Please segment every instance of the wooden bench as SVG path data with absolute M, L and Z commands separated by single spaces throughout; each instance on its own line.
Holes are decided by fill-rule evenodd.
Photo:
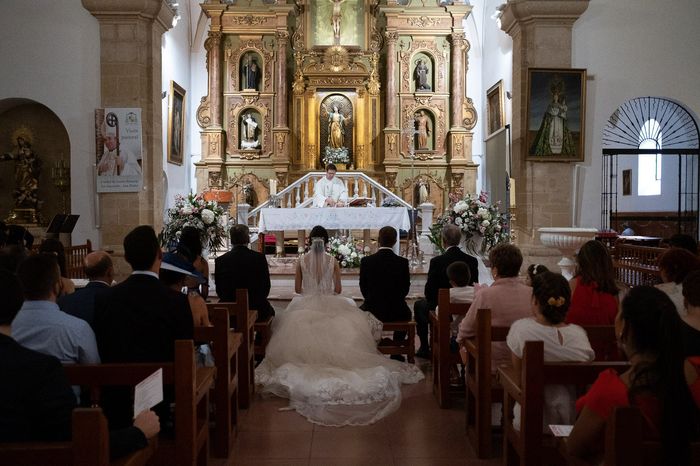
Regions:
M 248 294 L 246 289 L 236 289 L 236 302 L 207 303 L 210 314 L 217 308 L 225 308 L 230 317 L 230 322 L 234 329 L 241 334 L 242 338 L 238 353 L 238 371 L 239 385 L 238 398 L 239 408 L 245 409 L 249 407 L 254 395 L 255 389 L 255 385 L 254 372 L 255 368 L 254 357 L 255 353 L 254 348 L 254 326 L 258 311 L 250 310 L 248 306 Z
M 91 365 L 65 365 L 64 367 L 69 383 L 89 388 L 89 400 L 94 407 L 100 403 L 102 386 L 134 386 L 159 369 L 163 369 L 163 384 L 174 386 L 175 399 L 175 441 L 161 438 L 152 464 L 157 465 L 199 466 L 207 464 L 209 456 L 209 390 L 213 387 L 216 368 L 196 368 L 193 340 L 177 340 L 175 344 L 175 363 L 115 363 Z
M 587 333 L 588 339 L 596 353 L 595 357 L 595 361 L 625 361 L 624 355 L 618 350 L 615 329 L 614 325 L 585 325 L 581 326 Z
M 87 278 L 83 269 L 83 263 L 84 259 L 89 253 L 93 252 L 91 241 L 87 239 L 86 244 L 70 246 L 65 248 L 66 270 L 67 278 Z
M 262 359 L 265 355 L 266 348 L 272 336 L 272 326 L 273 317 L 271 316 L 263 321 L 254 323 L 254 332 L 255 336 L 254 349 L 254 355 Z
M 644 436 L 645 419 L 637 407 L 617 407 L 606 424 L 604 463 L 607 466 L 661 466 L 666 464 L 662 456 L 660 442 L 647 439 Z M 700 441 L 691 442 L 691 459 L 689 464 L 694 465 L 700 464 Z
M 616 280 L 630 287 L 644 285 L 653 285 L 661 283 L 660 271 L 658 267 L 658 257 L 667 249 L 663 248 L 641 246 L 621 243 L 617 242 L 613 259 L 613 264 Z
M 451 303 L 449 289 L 440 289 L 438 293 L 438 312 L 430 311 L 430 317 L 432 328 L 431 340 L 432 346 L 433 381 L 433 392 L 440 408 L 448 408 L 450 404 L 450 368 L 461 363 L 459 353 L 450 351 L 451 328 L 452 315 L 466 315 L 471 303 Z
M 194 327 L 194 340 L 211 343 L 216 370 L 216 380 L 213 388 L 214 416 L 214 427 L 211 432 L 213 440 L 213 454 L 217 457 L 228 457 L 232 450 L 239 422 L 238 399 L 238 352 L 241 345 L 242 335 L 230 329 L 228 310 L 220 307 L 212 310 L 209 317 L 213 325 L 209 327 Z
M 110 463 L 109 458 L 109 433 L 106 420 L 100 408 L 76 408 L 72 414 L 72 440 L 68 442 L 28 442 L 0 444 L 0 465 L 22 466 L 144 466 L 152 456 L 157 446 L 157 438 L 152 439 L 147 447 Z
M 609 368 L 622 372 L 630 367 L 627 362 L 544 363 L 544 343 L 540 341 L 526 341 L 523 354 L 521 374 L 516 374 L 514 367 L 499 367 L 498 378 L 503 389 L 504 431 L 503 465 L 531 465 L 560 464 L 565 462 L 553 437 L 543 434 L 544 385 L 574 385 L 580 394 L 584 393 L 587 387 L 595 381 L 599 373 Z M 520 431 L 513 427 L 513 407 L 516 401 L 521 405 L 521 416 Z
M 465 385 L 466 429 L 468 438 L 473 447 L 478 458 L 486 458 L 492 456 L 492 403 L 503 401 L 503 390 L 495 377 L 495 368 L 492 368 L 492 342 L 504 342 L 511 327 L 503 326 L 491 326 L 491 309 L 478 309 L 476 319 L 476 337 L 465 341 Z
M 378 345 L 378 349 L 382 354 L 391 355 L 405 355 L 408 362 L 413 364 L 415 361 L 415 347 L 416 325 L 415 321 L 384 322 L 382 328 L 382 332 L 406 332 L 407 338 L 404 342 L 398 343 L 395 342 Z

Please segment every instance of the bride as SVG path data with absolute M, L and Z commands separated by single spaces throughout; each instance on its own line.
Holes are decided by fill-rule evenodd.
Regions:
M 256 383 L 261 384 L 261 393 L 269 393 L 290 399 L 290 407 L 315 423 L 328 426 L 365 425 L 373 423 L 397 409 L 401 401 L 401 383 L 416 383 L 425 377 L 416 366 L 388 359 L 377 351 L 375 338 L 381 334 L 381 323 L 370 314 L 359 309 L 351 299 L 337 295 L 341 292 L 340 272 L 337 261 L 325 252 L 329 234 L 323 227 L 317 226 L 311 232 L 311 249 L 298 261 L 295 282 L 295 291 L 302 294 L 293 299 L 286 310 L 276 316 L 273 322 L 273 335 L 266 349 L 266 356 L 255 372 Z

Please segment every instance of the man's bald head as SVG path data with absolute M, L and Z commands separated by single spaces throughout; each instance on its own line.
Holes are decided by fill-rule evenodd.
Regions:
M 83 261 L 83 266 L 84 272 L 90 281 L 103 281 L 107 283 L 111 283 L 113 278 L 113 264 L 111 258 L 107 252 L 103 251 L 95 251 L 86 255 Z

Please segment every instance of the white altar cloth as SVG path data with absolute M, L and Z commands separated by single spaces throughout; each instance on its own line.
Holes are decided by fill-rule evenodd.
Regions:
M 318 224 L 328 229 L 379 229 L 385 226 L 391 226 L 398 230 L 408 231 L 410 227 L 410 220 L 407 209 L 403 207 L 343 207 L 339 208 L 265 208 L 260 210 L 260 217 L 258 225 L 260 233 L 297 230 L 309 230 Z

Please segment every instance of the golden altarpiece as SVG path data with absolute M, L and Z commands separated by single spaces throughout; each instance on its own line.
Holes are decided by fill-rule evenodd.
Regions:
M 310 171 L 323 170 L 323 156 L 335 148 L 348 157 L 347 169 L 364 172 L 409 202 L 416 202 L 416 186 L 428 187 L 428 200 L 441 210 L 449 192 L 475 192 L 477 166 L 472 163 L 472 129 L 476 123 L 476 112 L 465 92 L 469 45 L 464 35 L 463 21 L 471 11 L 471 5 L 439 5 L 439 1 L 353 0 L 250 0 L 236 1 L 210 0 L 201 5 L 211 24 L 205 46 L 207 53 L 208 92 L 197 109 L 197 121 L 201 127 L 202 159 L 195 165 L 199 188 L 243 190 L 237 198 L 255 204 L 268 199 L 271 179 L 276 180 L 279 190 Z

